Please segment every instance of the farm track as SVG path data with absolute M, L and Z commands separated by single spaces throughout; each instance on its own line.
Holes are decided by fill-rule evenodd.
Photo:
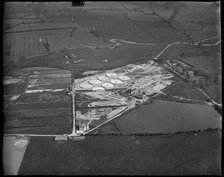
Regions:
M 207 38 L 193 43 L 187 42 L 176 42 L 168 44 L 162 44 L 162 46 L 167 46 L 153 59 L 158 59 L 158 57 L 162 55 L 168 48 L 174 45 L 194 45 L 196 46 L 200 44 L 198 43 L 202 43 L 201 45 L 204 46 L 213 46 L 217 45 L 221 43 L 221 40 L 216 42 L 217 43 L 209 44 L 203 44 L 204 40 L 205 41 L 212 39 L 219 38 L 217 37 L 209 37 L 211 38 Z M 158 46 L 158 44 L 154 43 L 140 43 L 132 41 L 128 41 L 121 39 L 110 39 L 109 41 L 115 44 L 109 49 L 115 49 L 113 48 L 123 45 L 117 41 L 120 41 L 124 43 L 138 45 L 145 45 Z

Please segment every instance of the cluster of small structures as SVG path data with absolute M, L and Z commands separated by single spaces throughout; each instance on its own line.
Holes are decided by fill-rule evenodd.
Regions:
M 75 97 L 80 97 L 80 95 L 88 97 L 89 98 L 85 100 L 81 99 L 78 104 L 76 104 L 75 114 L 77 129 L 77 133 L 83 134 L 87 131 L 91 131 L 94 127 L 99 126 L 109 120 L 111 120 L 119 116 L 129 110 L 134 108 L 139 105 L 145 102 L 157 94 L 162 93 L 161 91 L 172 83 L 174 75 L 169 72 L 163 68 L 153 61 L 149 61 L 148 63 L 138 65 L 132 64 L 119 68 L 99 73 L 89 76 L 81 78 L 75 79 L 73 85 L 75 93 Z M 74 102 L 77 100 L 73 100 Z
M 201 74 L 197 74 L 197 72 L 194 67 L 186 63 L 181 60 L 167 60 L 167 63 L 165 64 L 164 65 L 165 68 L 174 73 L 178 75 L 184 79 L 191 82 L 195 84 L 195 85 L 200 87 L 202 85 L 206 84 L 206 82 L 208 82 L 205 77 Z

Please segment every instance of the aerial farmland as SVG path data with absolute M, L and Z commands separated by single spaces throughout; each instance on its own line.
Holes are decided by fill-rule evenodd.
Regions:
M 4 174 L 23 175 L 52 175 L 56 174 L 69 175 L 127 175 L 131 174 L 142 175 L 221 175 L 222 92 L 221 39 L 220 2 L 173 2 L 169 1 L 137 2 L 95 2 L 4 2 L 3 39 L 3 87 L 4 141 L 3 154 Z

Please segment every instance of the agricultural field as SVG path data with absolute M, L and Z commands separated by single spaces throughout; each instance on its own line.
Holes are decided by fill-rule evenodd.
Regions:
M 210 128 L 212 129 L 217 128 L 221 128 L 221 123 L 220 114 L 211 107 L 209 106 L 174 102 L 175 101 L 168 101 L 156 99 L 152 104 L 148 104 L 141 107 L 140 108 L 128 113 L 115 121 L 119 128 L 124 132 L 128 134 L 142 134 L 146 133 L 151 134 L 173 134 L 179 132 L 185 132 L 192 131 L 205 130 Z
M 44 137 L 30 137 L 31 141 L 24 153 L 20 160 L 16 174 L 92 174 L 98 175 L 106 174 L 187 175 L 216 175 L 221 173 L 220 142 L 221 142 L 222 116 L 218 109 L 222 109 L 221 78 L 221 39 L 220 2 L 148 2 L 144 1 L 126 2 L 85 2 L 85 6 L 79 7 L 72 6 L 72 2 L 5 2 L 3 29 L 3 67 L 4 129 L 5 139 L 11 138 L 11 148 L 18 153 L 18 149 L 14 150 L 18 134 L 40 135 Z M 157 89 L 164 83 L 161 73 L 146 67 L 146 73 L 142 73 L 140 65 L 146 65 L 155 62 L 166 75 L 172 72 L 162 68 L 167 60 L 181 60 L 193 66 L 197 72 L 203 72 L 213 78 L 204 84 L 202 90 L 220 105 L 208 101 L 208 97 L 190 83 L 172 74 L 173 79 L 166 82 L 166 88 L 157 92 L 141 105 L 151 86 L 154 91 L 153 79 L 157 78 Z M 119 74 L 125 73 L 134 81 L 124 87 L 124 92 L 117 91 L 113 99 L 117 99 L 112 108 L 99 108 L 109 104 L 113 98 L 96 91 L 99 87 L 93 87 L 91 93 L 84 90 L 94 81 L 87 79 L 96 77 L 104 90 L 113 84 L 119 84 L 119 80 L 110 79 L 107 84 L 100 81 L 109 70 Z M 93 131 L 84 135 L 86 140 L 71 141 L 77 126 L 80 131 L 84 120 L 88 120 L 90 129 L 98 125 L 94 120 L 91 125 L 92 118 L 102 123 L 109 118 L 109 122 Z M 75 78 L 76 87 L 83 89 L 83 93 L 75 93 L 75 114 L 77 120 L 73 126 L 72 102 L 70 89 Z M 122 108 L 117 111 L 126 111 L 126 106 L 134 109 L 118 117 L 114 116 L 118 105 Z M 115 98 L 119 95 L 128 100 L 132 96 L 136 96 L 136 103 L 130 101 L 124 106 L 121 98 Z M 142 91 L 144 95 L 135 94 L 133 88 Z M 13 153 L 9 152 L 12 162 L 17 160 Z M 69 141 L 58 142 L 57 138 L 65 138 Z M 190 72 L 183 74 L 193 77 Z M 84 81 L 77 86 L 78 81 Z M 133 83 L 137 85 L 130 89 Z M 5 149 L 10 149 L 7 143 Z M 132 66 L 137 66 L 134 71 Z
M 164 10 L 156 3 L 150 3 L 150 6 L 145 6 L 145 2 L 135 3 L 125 2 L 116 3 L 112 2 L 108 4 L 102 2 L 96 8 L 94 3 L 88 2 L 85 8 L 80 7 L 76 9 L 72 8 L 68 3 L 42 3 L 34 5 L 29 3 L 15 6 L 12 12 L 8 6 L 5 6 L 9 13 L 5 14 L 6 15 L 4 23 L 9 29 L 5 31 L 4 39 L 6 48 L 5 51 L 7 60 L 17 61 L 21 58 L 34 55 L 46 54 L 47 52 L 43 45 L 39 44 L 40 37 L 44 41 L 50 43 L 50 52 L 54 52 L 58 50 L 89 45 L 100 46 L 108 46 L 110 38 L 122 38 L 130 41 L 163 43 L 165 44 L 178 41 L 187 40 L 186 34 L 196 41 L 208 36 L 213 36 L 219 34 L 218 29 L 214 28 L 210 18 L 208 24 L 204 24 L 202 30 L 200 23 L 190 21 L 185 16 L 189 17 L 189 9 L 192 9 L 189 4 L 181 5 L 177 3 L 178 11 L 177 15 L 173 19 L 171 27 L 167 22 L 169 16 L 171 17 L 173 13 L 172 4 L 166 3 Z M 203 10 L 194 13 L 194 18 L 196 14 L 202 16 L 206 10 L 211 14 L 217 14 L 215 7 L 211 8 L 205 4 L 197 7 Z M 18 10 L 22 17 L 15 19 L 12 15 L 17 13 Z M 183 23 L 183 19 L 188 23 Z M 216 18 L 213 17 L 213 23 Z M 26 15 L 22 15 L 26 11 Z M 141 6 L 142 10 L 139 9 Z
M 71 108 L 70 97 L 65 95 L 65 91 L 69 86 L 71 78 L 71 73 L 67 70 L 60 70 L 52 68 L 40 68 L 37 67 L 33 68 L 29 68 L 18 70 L 14 70 L 14 72 L 8 74 L 4 79 L 4 97 L 6 97 L 4 111 L 4 133 L 31 133 L 46 134 L 69 133 L 71 130 L 70 123 L 71 125 Z
M 120 43 L 123 44 L 119 47 L 113 49 L 101 48 L 97 49 L 87 48 L 79 48 L 71 50 L 67 50 L 70 55 L 75 54 L 77 58 L 85 60 L 80 64 L 87 70 L 102 69 L 106 69 L 118 67 L 129 64 L 130 63 L 143 62 L 148 61 L 153 59 L 153 57 L 163 48 L 160 46 L 153 46 L 135 45 Z
M 206 86 L 204 90 L 206 91 L 206 94 L 207 92 L 209 96 L 219 103 L 222 103 L 222 85 L 221 83 L 219 84 L 215 84 L 207 87 Z
M 51 26 L 52 29 L 48 30 L 21 32 L 17 32 L 9 33 L 5 34 L 4 38 L 5 46 L 5 54 L 6 58 L 5 59 L 7 62 L 12 61 L 17 61 L 25 57 L 45 54 L 57 52 L 59 50 L 63 50 L 69 48 L 87 46 L 95 45 L 96 46 L 103 46 L 103 41 L 101 37 L 97 37 L 90 33 L 92 29 L 86 28 L 77 28 L 77 27 L 69 29 L 64 29 L 64 28 L 56 30 Z M 49 42 L 49 53 L 43 43 L 40 43 L 40 39 L 44 42 Z M 72 37 L 70 36 L 72 33 Z
M 5 63 L 11 62 L 13 61 L 17 61 L 22 58 L 27 56 L 34 55 L 47 54 L 47 52 L 43 45 L 38 45 L 39 38 L 28 33 L 29 34 L 23 34 L 25 33 L 19 34 L 21 33 L 15 33 L 17 34 L 13 34 L 7 35 L 6 33 L 4 40 L 5 44 L 4 44 L 6 48 L 5 49 L 4 54 L 5 52 Z
M 180 82 L 170 87 L 164 91 L 167 95 L 178 96 L 191 99 L 201 100 L 206 101 L 207 98 L 200 92 L 193 87 L 190 83 L 182 82 Z
M 162 57 L 165 59 L 167 58 L 170 60 L 172 60 L 172 58 L 179 58 L 183 60 L 184 60 L 184 58 L 190 57 L 205 56 L 209 56 L 213 55 L 215 56 L 220 55 L 220 44 L 213 46 L 203 46 L 199 47 L 198 45 L 174 45 L 167 49 L 161 56 Z M 216 40 L 215 44 L 217 42 L 217 38 Z M 215 43 L 211 43 L 209 44 L 213 44 Z
M 31 58 L 23 59 L 16 63 L 15 68 L 20 69 L 32 67 L 50 67 L 55 68 L 66 69 L 70 70 L 71 68 L 71 66 L 67 64 L 68 62 L 66 59 L 64 54 L 62 53 L 52 53 L 52 54 L 40 56 L 36 56 Z M 67 61 L 67 63 L 65 62 Z
M 221 73 L 221 60 L 220 56 L 199 56 L 195 57 L 189 57 L 183 58 L 184 61 L 194 66 L 194 68 L 198 70 L 202 70 L 205 74 L 212 75 L 220 75 Z
M 216 4 L 198 3 L 176 3 L 175 5 L 169 2 L 165 3 L 145 2 L 112 2 L 108 3 L 100 2 L 96 4 L 88 1 L 84 7 L 73 8 L 69 3 L 60 2 L 60 3 L 47 2 L 45 3 L 7 3 L 6 8 L 7 12 L 4 21 L 4 65 L 8 66 L 3 73 L 12 73 L 14 69 L 24 69 L 28 67 L 49 67 L 70 70 L 71 74 L 71 79 L 85 71 L 94 70 L 106 70 L 130 64 L 141 64 L 153 59 L 169 44 L 176 42 L 193 42 L 207 38 L 212 38 L 203 42 L 205 44 L 218 43 L 220 32 L 217 27 L 220 23 L 218 19 L 219 12 Z M 196 69 L 204 71 L 208 74 L 219 74 L 220 65 L 220 44 L 214 46 L 180 45 L 173 45 L 163 52 L 160 57 L 167 59 L 179 58 L 194 66 Z M 177 96 L 181 96 L 192 99 L 205 100 L 207 99 L 189 84 L 182 82 L 167 89 L 165 93 Z M 10 95 L 17 95 L 22 93 L 26 89 L 30 74 L 21 74 L 20 78 L 23 82 L 5 85 L 5 101 L 7 106 L 10 106 Z M 45 80 L 40 81 L 39 85 L 32 87 L 36 89 L 51 89 L 51 86 L 43 85 L 44 83 L 55 84 L 55 89 L 63 87 L 63 83 L 69 83 L 68 78 L 56 84 L 57 78 L 51 81 Z M 208 87 L 209 92 L 213 92 L 214 88 Z M 47 49 L 44 43 L 49 43 L 49 49 Z M 23 102 L 29 102 L 26 98 Z M 216 95 L 210 94 L 218 99 Z M 195 12 L 195 8 L 200 9 Z M 213 39 L 214 35 L 218 38 Z M 31 99 L 35 100 L 37 97 Z
M 220 137 L 222 133 L 221 130 L 210 130 L 212 131 L 201 132 L 197 133 L 197 137 L 193 132 L 184 134 L 148 136 L 87 136 L 85 141 L 69 141 L 65 143 L 59 143 L 52 141 L 51 137 L 42 138 L 40 137 L 32 137 L 30 144 L 25 154 L 18 173 L 19 175 L 36 174 L 50 174 L 57 172 L 57 174 L 66 175 L 98 175 L 99 173 L 105 175 L 136 175 L 140 174 L 149 175 L 193 175 L 191 174 L 201 175 L 205 174 L 212 175 L 220 175 L 221 167 L 221 149 L 220 149 L 222 142 Z M 63 152 L 63 155 L 62 155 L 58 152 Z M 56 156 L 58 160 L 54 160 Z

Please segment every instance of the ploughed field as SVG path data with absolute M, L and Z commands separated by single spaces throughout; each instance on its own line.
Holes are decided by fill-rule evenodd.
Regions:
M 48 51 L 44 45 L 47 41 L 49 44 L 49 51 L 50 53 L 69 48 L 76 47 L 80 47 L 84 45 L 97 45 L 101 46 L 103 43 L 102 39 L 96 37 L 90 33 L 90 28 L 85 27 L 81 28 L 77 28 L 73 23 L 69 26 L 65 27 L 63 23 L 60 23 L 59 27 L 52 26 L 47 28 L 45 24 L 33 26 L 33 28 L 26 31 L 12 31 L 6 33 L 4 37 L 4 41 L 6 62 L 13 61 L 17 61 L 26 57 L 38 55 L 43 55 L 48 54 Z M 36 28 L 41 26 L 42 26 L 41 30 Z

